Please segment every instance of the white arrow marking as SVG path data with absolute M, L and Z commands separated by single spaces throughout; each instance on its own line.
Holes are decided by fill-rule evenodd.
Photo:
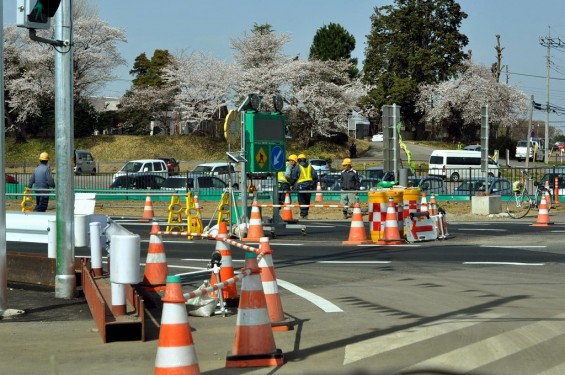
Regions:
M 279 152 L 278 153 L 274 155 L 273 165 L 276 166 L 274 165 L 279 165 L 279 161 L 282 156 L 282 149 L 278 148 Z

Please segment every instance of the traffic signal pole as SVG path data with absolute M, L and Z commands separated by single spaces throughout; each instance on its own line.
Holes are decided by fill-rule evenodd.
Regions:
M 76 281 L 74 266 L 74 181 L 71 164 L 74 141 L 73 96 L 73 72 L 72 9 L 71 0 L 62 0 L 59 9 L 55 15 L 55 38 L 63 44 L 54 49 L 55 57 L 55 136 L 56 158 L 56 216 L 57 224 L 55 297 L 60 298 L 70 299 L 75 297 Z

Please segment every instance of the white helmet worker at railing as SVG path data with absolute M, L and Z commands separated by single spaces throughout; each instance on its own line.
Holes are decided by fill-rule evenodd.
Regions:
M 49 160 L 49 156 L 47 152 L 42 152 L 39 157 L 40 164 L 36 168 L 32 174 L 27 187 L 31 189 L 35 184 L 36 204 L 34 211 L 39 212 L 45 212 L 47 209 L 49 201 L 49 189 L 55 188 L 55 184 L 54 179 L 48 164 Z

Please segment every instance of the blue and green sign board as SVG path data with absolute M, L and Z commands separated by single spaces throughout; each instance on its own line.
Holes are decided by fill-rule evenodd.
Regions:
M 267 172 L 276 172 L 284 170 L 286 158 L 286 124 L 284 116 L 277 112 L 273 113 L 267 112 L 254 112 L 250 111 L 245 113 L 245 147 L 248 162 L 247 171 L 252 173 Z

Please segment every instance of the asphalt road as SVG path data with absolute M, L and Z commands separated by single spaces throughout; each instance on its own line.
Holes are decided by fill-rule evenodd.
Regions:
M 201 318 L 189 317 L 201 372 L 211 374 L 390 374 L 427 369 L 439 369 L 459 373 L 484 374 L 562 374 L 565 364 L 561 349 L 565 343 L 565 323 L 563 285 L 565 250 L 562 245 L 565 217 L 555 217 L 555 226 L 533 228 L 528 221 L 450 223 L 448 240 L 417 243 L 391 247 L 373 245 L 349 246 L 340 243 L 348 237 L 348 222 L 307 222 L 304 236 L 299 229 L 278 234 L 271 245 L 284 312 L 296 321 L 295 330 L 274 333 L 276 344 L 285 354 L 285 363 L 281 368 L 225 369 L 225 356 L 233 344 L 237 316 Z M 88 373 L 148 374 L 153 372 L 157 341 L 102 344 L 92 321 L 82 313 L 72 322 L 61 322 L 46 313 L 39 321 L 37 315 L 46 311 L 57 312 L 58 305 L 34 309 L 23 321 L 0 321 L 3 340 L 0 356 L 0 368 L 11 374 L 46 373 L 51 355 L 61 374 Z M 163 238 L 170 274 L 181 274 L 186 289 L 198 286 L 203 278 L 188 275 L 205 268 L 216 243 L 210 240 L 187 240 L 176 237 Z M 142 260 L 148 248 L 148 226 L 123 224 L 142 235 Z M 243 265 L 244 251 L 232 248 L 234 269 Z M 77 255 L 87 250 L 77 248 Z

